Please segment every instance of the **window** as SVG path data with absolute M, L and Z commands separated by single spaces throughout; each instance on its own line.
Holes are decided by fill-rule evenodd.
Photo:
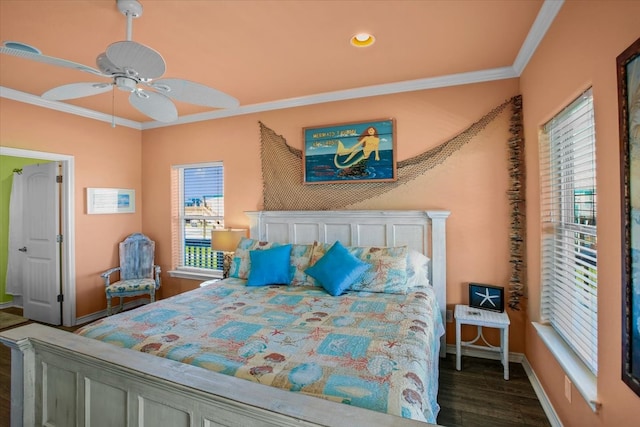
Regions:
M 211 233 L 213 228 L 224 228 L 224 194 L 223 167 L 222 162 L 210 163 L 174 166 L 172 173 L 172 195 L 173 231 L 172 235 L 173 247 L 173 265 L 179 270 L 190 271 L 203 277 L 214 275 L 215 270 L 222 270 L 222 254 L 211 250 Z
M 540 148 L 542 251 L 542 320 L 548 322 L 559 335 L 593 374 L 597 376 L 597 206 L 594 115 L 592 92 L 590 88 L 543 127 L 540 137 Z

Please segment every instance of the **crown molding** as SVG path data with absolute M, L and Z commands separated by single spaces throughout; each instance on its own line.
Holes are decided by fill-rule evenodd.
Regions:
M 502 67 L 493 69 L 448 75 L 444 76 L 399 82 L 324 93 L 302 97 L 292 98 L 271 102 L 241 106 L 236 108 L 212 111 L 179 117 L 175 122 L 165 123 L 153 121 L 142 123 L 142 130 L 178 125 L 222 118 L 297 107 L 376 96 L 431 89 L 491 81 L 518 77 L 512 67 Z
M 166 127 L 236 116 L 283 109 L 340 101 L 399 93 L 432 89 L 506 79 L 519 77 L 512 66 L 499 68 L 420 79 L 324 93 L 232 108 L 183 116 L 170 123 L 151 121 L 142 123 L 94 111 L 62 102 L 47 100 L 35 95 L 0 86 L 0 97 L 14 100 L 58 111 L 115 124 L 141 130 Z
M 513 67 L 519 77 L 520 76 L 552 23 L 564 3 L 564 0 L 545 0 L 521 48 L 514 62 Z
M 0 97 L 5 98 L 83 117 L 140 130 L 159 128 L 256 113 L 361 98 L 471 84 L 519 77 L 523 71 L 548 30 L 565 0 L 545 0 L 512 66 L 405 81 L 323 93 L 263 103 L 242 106 L 234 108 L 194 114 L 180 117 L 175 122 L 167 123 L 154 121 L 138 122 L 106 114 L 57 101 L 46 100 L 38 96 L 0 86 Z
M 142 124 L 138 122 L 131 120 L 106 114 L 92 110 L 57 101 L 47 100 L 39 96 L 15 90 L 4 86 L 0 86 L 0 97 L 17 101 L 45 108 L 75 115 L 116 125 L 133 128 L 133 129 L 142 130 Z

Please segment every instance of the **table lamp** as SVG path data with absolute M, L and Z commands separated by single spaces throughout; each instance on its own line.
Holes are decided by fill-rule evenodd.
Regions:
M 232 259 L 232 256 L 240 240 L 247 235 L 247 229 L 212 229 L 211 247 L 213 251 L 218 251 L 223 253 L 223 278 L 228 277 Z

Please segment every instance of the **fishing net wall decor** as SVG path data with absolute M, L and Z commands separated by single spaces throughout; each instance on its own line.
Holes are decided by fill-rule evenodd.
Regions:
M 327 210 L 344 209 L 350 205 L 374 198 L 408 183 L 439 165 L 471 140 L 510 106 L 512 110 L 510 129 L 511 137 L 508 142 L 509 152 L 509 174 L 511 179 L 508 195 L 511 208 L 510 258 L 511 268 L 509 306 L 513 309 L 519 309 L 519 301 L 524 291 L 523 276 L 524 262 L 524 174 L 521 106 L 521 97 L 517 96 L 506 101 L 492 110 L 479 120 L 451 139 L 414 157 L 397 162 L 397 181 L 391 182 L 333 183 L 308 185 L 302 183 L 303 172 L 302 151 L 288 145 L 285 139 L 260 122 L 261 158 L 263 185 L 263 209 L 271 211 L 278 210 Z

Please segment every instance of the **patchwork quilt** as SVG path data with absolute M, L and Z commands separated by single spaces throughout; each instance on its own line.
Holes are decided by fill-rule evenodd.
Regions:
M 414 419 L 435 423 L 439 408 L 437 401 L 439 339 L 444 331 L 434 293 L 431 288 L 418 288 L 407 294 L 351 292 L 336 297 L 328 295 L 322 288 L 303 286 L 281 286 L 247 287 L 244 279 L 228 278 L 223 281 L 97 321 L 77 331 L 80 335 L 252 381 L 368 409 Z

